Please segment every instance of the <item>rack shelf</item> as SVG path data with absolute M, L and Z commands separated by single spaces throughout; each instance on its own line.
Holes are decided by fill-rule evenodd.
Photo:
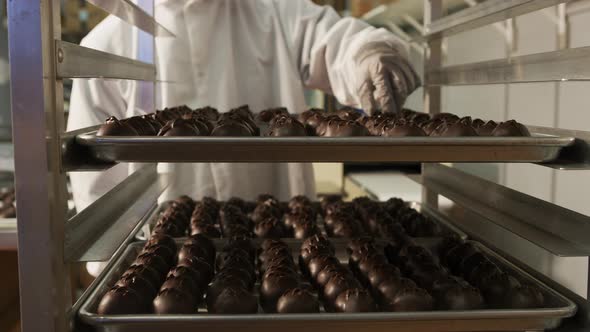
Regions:
M 295 162 L 316 161 L 388 161 L 457 162 L 461 161 L 482 162 L 546 162 L 555 159 L 561 149 L 574 143 L 574 137 L 551 137 L 547 136 L 514 138 L 482 137 L 457 138 L 443 137 L 408 137 L 404 138 L 364 137 L 331 138 L 321 137 L 251 137 L 243 138 L 221 137 L 98 137 L 92 134 L 77 135 L 76 142 L 87 149 L 90 158 L 106 162 L 212 162 L 229 161 L 250 162 L 265 161 L 276 162 L 291 161 Z

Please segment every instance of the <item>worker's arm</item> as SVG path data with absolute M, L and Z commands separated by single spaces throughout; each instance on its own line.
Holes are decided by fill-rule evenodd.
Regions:
M 292 44 L 292 52 L 306 87 L 320 89 L 334 95 L 341 103 L 371 111 L 377 109 L 388 111 L 398 111 L 408 95 L 420 85 L 419 79 L 407 60 L 407 46 L 397 37 L 384 29 L 377 29 L 357 19 L 351 18 L 341 18 L 331 7 L 315 5 L 309 0 L 283 1 L 279 0 L 275 2 L 285 31 Z

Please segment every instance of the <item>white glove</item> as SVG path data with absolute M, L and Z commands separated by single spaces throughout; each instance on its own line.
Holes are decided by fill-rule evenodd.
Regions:
M 361 47 L 354 58 L 356 66 L 356 80 L 357 92 L 363 109 L 370 114 L 377 110 L 385 112 L 400 112 L 407 96 L 420 86 L 420 79 L 415 72 L 408 61 L 398 49 L 395 43 L 384 41 L 377 41 L 368 43 Z

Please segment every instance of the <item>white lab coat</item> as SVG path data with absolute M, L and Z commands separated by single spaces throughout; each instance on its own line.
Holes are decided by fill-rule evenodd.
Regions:
M 334 94 L 342 104 L 360 107 L 360 101 L 357 95 L 353 58 L 357 49 L 368 42 L 380 40 L 399 42 L 395 36 L 382 29 L 376 29 L 356 19 L 342 18 L 330 7 L 320 7 L 307 0 L 156 0 L 155 18 L 175 34 L 176 38 L 156 38 L 156 61 L 159 83 L 156 90 L 158 108 L 186 104 L 193 108 L 210 105 L 224 111 L 247 103 L 255 112 L 266 108 L 284 106 L 292 112 L 305 111 L 304 87 L 319 89 Z M 226 163 L 200 163 L 170 164 L 159 164 L 158 171 L 174 173 L 173 181 L 161 199 L 170 199 L 184 193 L 199 198 L 206 195 L 224 199 L 235 196 L 251 199 L 260 193 L 271 193 L 283 200 L 300 193 L 314 198 L 315 192 L 312 168 L 310 164 L 294 163 L 270 164 Z M 124 80 L 78 79 L 73 82 L 68 130 L 100 124 L 111 115 L 121 118 L 153 111 L 139 109 L 137 82 Z M 132 58 L 137 58 L 137 29 L 110 15 L 84 38 L 81 45 Z M 130 172 L 128 165 L 122 164 L 102 173 L 72 173 L 71 178 L 75 204 L 79 210 L 85 207 L 125 178 Z

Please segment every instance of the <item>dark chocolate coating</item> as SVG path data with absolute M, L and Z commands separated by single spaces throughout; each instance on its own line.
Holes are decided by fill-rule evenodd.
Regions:
M 470 286 L 454 285 L 437 294 L 436 304 L 439 309 L 448 310 L 474 310 L 483 308 L 484 302 L 480 292 L 475 287 Z
M 144 277 L 139 273 L 129 273 L 119 279 L 115 285 L 122 287 L 127 287 L 138 293 L 141 298 L 143 303 L 147 303 L 153 299 L 157 292 L 157 289 L 154 284 Z
M 329 255 L 320 255 L 314 257 L 310 259 L 308 266 L 310 276 L 314 279 L 316 278 L 319 272 L 327 266 L 332 265 L 339 265 L 340 263 L 336 257 Z
M 208 106 L 194 110 L 194 113 L 196 113 L 200 116 L 204 117 L 210 121 L 215 121 L 219 118 L 219 114 L 218 110 L 212 107 Z
M 217 122 L 214 128 L 211 133 L 211 136 L 231 136 L 235 137 L 246 136 L 252 136 L 252 133 L 248 126 L 243 123 L 237 121 L 229 120 L 223 120 Z
M 400 275 L 399 269 L 393 265 L 389 264 L 381 264 L 377 265 L 374 265 L 369 271 L 367 278 L 370 284 L 373 288 L 377 288 L 382 282 L 388 279 L 399 279 Z
M 459 120 L 459 118 L 457 115 L 450 113 L 443 113 L 445 112 L 442 113 L 434 114 L 432 117 L 433 120 L 439 119 L 447 122 L 453 122 L 457 120 Z
M 211 224 L 199 224 L 191 223 L 190 229 L 190 233 L 191 235 L 195 235 L 199 234 L 207 236 L 211 238 L 219 238 L 221 237 L 221 233 L 219 229 L 215 226 Z
M 260 221 L 256 223 L 254 231 L 257 237 L 262 238 L 271 238 L 278 239 L 284 236 L 285 232 L 282 223 L 277 218 L 273 217 L 269 217 Z
M 178 276 L 169 276 L 164 282 L 160 288 L 160 291 L 171 288 L 174 288 L 183 292 L 189 293 L 191 295 L 195 298 L 195 300 L 199 299 L 202 295 L 202 288 L 198 285 L 197 281 L 194 280 L 187 275 L 180 275 Z
M 158 133 L 158 136 L 197 136 L 202 135 L 194 125 L 193 121 L 180 118 L 178 118 L 168 122 L 162 127 Z
M 179 228 L 179 227 L 172 223 L 167 223 L 165 224 L 158 224 L 153 228 L 152 233 L 153 234 L 161 233 L 173 237 L 179 237 L 184 236 L 184 230 Z
M 364 113 L 355 110 L 355 109 L 347 107 L 345 107 L 335 112 L 341 119 L 346 120 L 350 120 L 354 121 L 362 117 Z
M 118 120 L 116 117 L 109 117 L 101 127 L 100 126 L 95 136 L 137 136 L 138 134 L 136 130 L 131 126 L 127 124 L 123 121 Z
M 279 116 L 284 115 L 288 116 L 289 114 L 287 108 L 281 107 L 277 108 L 273 108 L 264 110 L 258 113 L 257 118 L 259 121 L 268 123 L 276 117 Z
M 187 266 L 199 272 L 204 283 L 208 283 L 212 279 L 213 275 L 213 268 L 211 264 L 207 262 L 204 258 L 195 256 L 188 256 L 183 258 L 183 260 L 178 262 L 178 266 Z
M 458 121 L 453 123 L 446 122 L 440 125 L 432 132 L 431 132 L 430 136 L 450 137 L 471 136 L 477 136 L 476 132 L 471 125 L 467 124 L 463 122 Z
M 229 288 L 239 288 L 247 290 L 249 285 L 248 285 L 246 280 L 240 279 L 239 276 L 225 274 L 223 275 L 217 275 L 209 285 L 206 292 L 206 296 L 207 306 L 212 305 L 217 297 L 224 289 Z
M 247 314 L 256 313 L 258 310 L 258 302 L 256 297 L 250 292 L 242 288 L 236 287 L 227 287 L 220 292 L 212 302 L 208 303 L 208 312 L 216 314 Z
M 167 262 L 169 266 L 176 264 L 176 251 L 171 251 L 170 248 L 163 245 L 157 244 L 146 245 L 142 250 L 142 253 L 148 253 L 156 255 L 162 257 Z
M 121 278 L 123 278 L 129 275 L 135 275 L 135 274 L 139 275 L 150 282 L 150 283 L 156 287 L 160 285 L 164 279 L 165 274 L 161 274 L 151 266 L 140 264 L 132 264 L 123 274 Z
M 416 288 L 417 286 L 411 279 L 403 278 L 389 278 L 382 281 L 377 287 L 375 294 L 377 295 L 377 299 L 380 303 L 384 303 L 394 298 L 398 291 L 402 289 L 409 288 Z
M 293 213 L 296 213 L 303 209 L 308 208 L 306 207 L 311 207 L 311 202 L 308 197 L 307 197 L 303 195 L 296 195 L 291 198 L 288 203 L 289 210 Z
M 168 273 L 166 278 L 182 277 L 186 277 L 195 282 L 195 284 L 202 288 L 204 288 L 207 284 L 204 278 L 199 271 L 194 269 L 191 267 L 184 265 L 180 265 L 172 268 Z
M 398 137 L 419 136 L 427 136 L 425 132 L 417 125 L 411 122 L 401 121 L 397 121 L 395 122 L 386 124 L 383 128 L 381 135 L 387 137 Z
M 376 310 L 375 304 L 371 296 L 367 291 L 361 289 L 355 288 L 351 288 L 353 289 L 348 289 L 343 292 L 337 297 L 335 301 L 334 306 L 336 312 L 371 312 Z
M 430 289 L 435 281 L 441 278 L 446 275 L 446 272 L 439 266 L 435 264 L 429 263 L 417 266 L 412 270 L 407 275 L 413 280 L 421 287 L 426 289 Z
M 154 314 L 195 314 L 197 311 L 198 302 L 192 295 L 177 288 L 167 288 L 160 291 L 153 302 Z
M 145 313 L 149 310 L 147 304 L 142 302 L 142 297 L 135 291 L 128 287 L 115 286 L 103 296 L 98 306 L 97 311 L 98 315 L 115 315 L 136 314 Z
M 304 289 L 300 288 L 295 288 L 285 292 L 279 299 L 277 303 L 276 309 L 277 313 L 316 313 L 320 311 L 318 299 L 308 291 Z
M 398 312 L 411 311 L 428 311 L 433 309 L 433 299 L 424 289 L 415 287 L 406 287 L 398 290 L 394 296 L 385 300 L 381 305 L 381 309 L 388 311 Z
M 260 286 L 260 290 L 261 302 L 266 312 L 276 312 L 276 305 L 279 298 L 288 290 L 298 287 L 300 282 L 295 276 L 278 273 L 270 273 L 264 278 Z
M 184 261 L 186 258 L 191 257 L 197 257 L 201 258 L 207 262 L 211 264 L 212 262 L 211 256 L 208 252 L 207 250 L 202 247 L 194 245 L 183 245 L 180 249 L 178 253 L 178 261 Z
M 323 294 L 324 298 L 328 304 L 334 304 L 337 297 L 343 292 L 349 289 L 356 288 L 361 288 L 360 283 L 353 277 L 346 275 L 336 275 L 329 279 L 324 288 Z
M 293 228 L 293 233 L 295 238 L 298 239 L 304 239 L 315 234 L 319 234 L 320 232 L 315 223 L 311 221 L 306 221 L 308 222 L 300 222 L 296 224 Z
M 525 126 L 519 123 L 514 120 L 510 120 L 505 122 L 502 122 L 496 126 L 496 128 L 492 131 L 491 136 L 509 137 L 513 137 L 532 136 L 528 130 Z
M 330 120 L 324 120 L 324 122 L 328 121 L 325 126 L 325 130 L 319 133 L 320 136 L 333 137 L 341 137 L 364 136 L 369 136 L 370 134 L 366 128 L 357 122 L 355 121 L 336 119 L 332 119 Z
M 288 115 L 286 116 L 279 116 L 274 118 L 272 124 L 270 128 L 269 136 L 273 136 L 277 137 L 284 136 L 306 136 L 307 134 L 306 130 L 303 124 L 294 118 Z
M 506 305 L 515 309 L 536 308 L 544 306 L 544 297 L 540 290 L 535 286 L 524 285 L 514 288 L 509 294 Z
M 493 307 L 500 307 L 504 305 L 508 296 L 512 293 L 514 289 L 520 287 L 520 282 L 513 277 L 505 273 L 498 273 L 490 276 L 483 281 L 480 288 L 483 294 L 485 300 L 487 304 Z
M 326 287 L 325 286 L 331 278 L 338 275 L 352 277 L 351 272 L 344 265 L 341 264 L 337 265 L 329 265 L 323 268 L 317 275 L 315 281 L 320 288 Z
M 171 266 L 170 262 L 166 262 L 166 260 L 162 257 L 154 254 L 146 253 L 141 253 L 136 259 L 134 263 L 137 264 L 141 264 L 149 266 L 156 270 L 159 274 L 164 275 L 167 273 Z
M 129 118 L 124 121 L 127 125 L 131 126 L 140 136 L 153 136 L 157 134 L 158 130 L 154 127 L 150 121 L 140 116 L 135 116 Z
M 477 127 L 475 125 L 474 127 L 476 131 L 479 136 L 492 136 L 493 130 L 497 127 L 497 123 L 491 120 L 482 125 Z
M 498 274 L 502 272 L 495 264 L 489 261 L 485 261 L 478 265 L 473 269 L 471 273 L 462 276 L 465 278 L 465 279 L 476 286 L 480 287 L 482 286 L 482 282 L 485 278 L 494 274 Z

